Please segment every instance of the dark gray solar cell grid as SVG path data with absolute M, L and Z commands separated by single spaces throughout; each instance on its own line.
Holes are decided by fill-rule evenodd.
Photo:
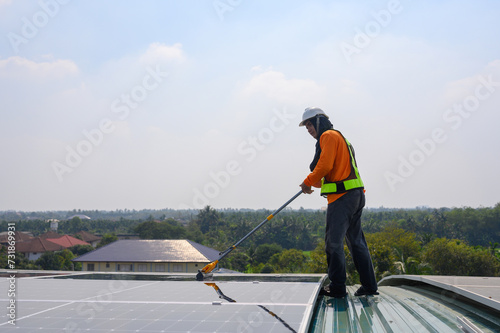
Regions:
M 15 327 L 4 321 L 0 322 L 0 331 L 5 332 L 111 332 L 290 332 L 303 332 L 307 324 L 320 283 L 306 282 L 217 282 L 179 281 L 89 280 L 73 279 L 38 279 L 26 278 L 17 280 L 17 319 Z M 0 307 L 6 308 L 9 299 L 0 296 Z M 2 280 L 0 288 L 7 286 Z M 220 294 L 228 297 L 220 298 Z

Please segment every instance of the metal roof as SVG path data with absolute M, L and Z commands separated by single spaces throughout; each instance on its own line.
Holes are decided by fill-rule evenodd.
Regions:
M 218 251 L 188 240 L 119 240 L 78 257 L 72 260 L 78 262 L 210 262 L 216 260 L 219 255 Z
M 500 315 L 498 298 L 500 291 L 500 278 L 496 278 L 441 276 L 417 276 L 397 275 L 385 278 L 379 282 L 379 289 L 380 295 L 359 297 L 353 296 L 357 286 L 348 287 L 349 296 L 344 299 L 318 298 L 318 303 L 311 327 L 311 332 L 454 332 L 500 332 Z
M 395 275 L 384 278 L 378 283 L 383 286 L 414 285 L 426 285 L 433 286 L 440 289 L 442 294 L 446 294 L 446 291 L 491 308 L 500 312 L 500 277 L 482 277 L 460 276 L 441 276 L 419 275 Z

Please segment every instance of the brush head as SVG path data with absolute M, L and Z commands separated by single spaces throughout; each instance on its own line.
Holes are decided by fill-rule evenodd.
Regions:
M 212 274 L 210 274 L 214 268 L 215 268 L 218 263 L 218 260 L 215 260 L 215 261 L 208 264 L 200 270 L 196 276 L 196 278 L 198 281 L 202 281 L 208 277 L 210 276 L 211 278 Z
M 201 272 L 206 273 L 204 274 L 208 273 L 212 272 L 212 271 L 216 266 L 218 264 L 218 260 L 214 260 L 216 261 L 211 262 L 201 269 Z
M 196 276 L 196 280 L 198 281 L 202 281 L 206 280 L 211 281 L 213 278 L 213 273 L 203 273 L 200 269 Z

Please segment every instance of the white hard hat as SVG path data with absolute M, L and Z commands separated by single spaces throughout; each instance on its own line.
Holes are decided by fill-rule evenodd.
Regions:
M 305 109 L 305 110 L 302 117 L 302 121 L 300 122 L 299 126 L 304 126 L 304 123 L 308 120 L 318 115 L 322 115 L 326 117 L 327 119 L 329 118 L 322 109 L 315 107 L 309 107 Z

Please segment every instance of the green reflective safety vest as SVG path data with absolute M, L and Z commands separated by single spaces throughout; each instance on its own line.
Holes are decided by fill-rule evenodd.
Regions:
M 337 131 L 342 137 L 346 143 L 349 151 L 350 156 L 351 172 L 349 176 L 345 179 L 340 181 L 332 182 L 327 182 L 324 177 L 321 182 L 321 196 L 327 196 L 328 194 L 339 193 L 343 193 L 353 189 L 362 188 L 364 187 L 364 185 L 359 174 L 355 157 L 354 149 L 348 140 L 344 137 L 340 131 Z

